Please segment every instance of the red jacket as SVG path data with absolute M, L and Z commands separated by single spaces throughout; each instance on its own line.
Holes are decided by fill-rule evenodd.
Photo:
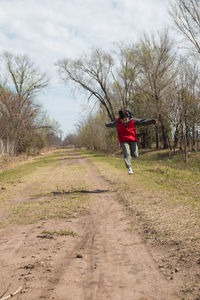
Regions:
M 121 122 L 119 117 L 118 119 L 117 117 L 117 126 L 118 138 L 120 143 L 125 142 L 130 142 L 132 141 L 137 142 L 136 129 L 135 131 L 134 119 L 131 119 L 126 125 Z

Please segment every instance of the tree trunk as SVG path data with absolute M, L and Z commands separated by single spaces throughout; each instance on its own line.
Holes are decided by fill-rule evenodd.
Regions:
M 166 131 L 165 125 L 163 123 L 161 126 L 162 133 L 163 143 L 163 147 L 164 149 L 168 149 L 169 145 L 168 146 L 168 141 Z
M 173 144 L 174 151 L 174 153 L 178 145 L 179 137 L 179 128 L 177 124 L 176 127 L 174 135 L 174 146 Z
M 151 142 L 151 136 L 149 127 L 146 127 L 147 143 L 147 147 L 150 148 L 151 148 L 151 144 L 152 140 Z
M 163 142 L 163 147 L 164 149 L 168 149 L 169 145 L 168 144 L 167 134 L 166 131 L 166 127 L 164 123 L 164 121 L 161 115 L 160 114 L 159 118 L 161 125 L 162 136 Z
M 169 136 L 167 136 L 168 144 L 171 152 L 173 150 L 170 140 Z
M 159 147 L 159 137 L 158 126 L 155 126 L 155 130 L 156 144 L 156 148 L 158 151 Z
M 191 136 L 190 132 L 190 128 L 187 126 L 185 126 L 185 133 L 187 145 L 187 148 L 191 147 L 190 146 Z
M 188 159 L 187 143 L 187 141 L 186 132 L 184 135 L 184 162 L 187 163 Z
M 184 138 L 183 125 L 181 125 L 181 129 L 180 132 L 181 130 L 180 139 L 179 147 L 182 152 L 183 148 L 183 142 Z
M 192 151 L 195 151 L 195 127 L 193 124 L 192 131 Z

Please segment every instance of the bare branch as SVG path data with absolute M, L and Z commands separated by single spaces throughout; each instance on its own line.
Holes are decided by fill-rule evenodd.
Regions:
M 176 1 L 172 4 L 169 12 L 171 16 L 173 21 L 177 28 L 180 34 L 184 36 L 195 48 L 198 53 L 200 53 L 200 3 L 199 1 L 191 0 L 174 0 Z
M 18 55 L 14 56 L 13 54 L 6 52 L 5 52 L 3 56 L 8 72 L 10 76 L 10 85 L 14 84 L 14 89 L 18 95 L 19 97 L 23 97 L 24 100 L 29 99 L 27 98 L 33 97 L 40 91 L 48 85 L 48 81 L 47 77 L 45 73 L 40 73 L 28 56 L 24 55 Z
M 90 94 L 89 99 L 93 97 L 98 100 L 100 105 L 103 105 L 107 112 L 110 119 L 113 120 L 115 116 L 114 115 L 114 111 L 110 94 L 110 85 L 109 85 L 113 63 L 113 61 L 110 55 L 100 49 L 94 49 L 90 55 L 85 55 L 80 58 L 75 60 L 67 59 L 62 60 L 57 63 L 58 69 L 61 77 L 66 83 L 69 79 L 73 82 L 84 91 L 88 92 Z

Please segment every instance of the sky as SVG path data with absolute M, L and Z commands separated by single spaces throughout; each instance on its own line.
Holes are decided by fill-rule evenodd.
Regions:
M 91 108 L 84 94 L 72 93 L 72 86 L 64 84 L 59 78 L 55 64 L 59 59 L 66 58 L 75 58 L 95 47 L 100 47 L 104 49 L 109 49 L 113 48 L 113 44 L 119 42 L 124 42 L 128 43 L 137 41 L 143 36 L 144 32 L 150 33 L 159 31 L 171 24 L 170 18 L 168 14 L 169 0 L 77 0 L 0 0 L 0 53 L 8 51 L 14 54 L 26 54 L 31 58 L 42 72 L 46 72 L 50 79 L 50 83 L 48 87 L 37 96 L 38 100 L 43 106 L 48 113 L 51 119 L 55 119 L 60 123 L 64 136 L 75 131 L 75 126 L 87 113 Z

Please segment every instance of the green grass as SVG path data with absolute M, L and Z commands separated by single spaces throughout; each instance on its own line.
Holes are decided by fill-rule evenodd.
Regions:
M 188 162 L 186 163 L 184 162 L 183 157 L 183 153 L 179 151 L 175 152 L 175 153 L 168 150 L 155 150 L 153 151 L 141 151 L 139 160 L 141 161 L 150 162 L 155 162 L 155 161 L 161 164 L 162 165 L 169 166 L 169 167 L 183 170 L 198 171 L 199 173 L 200 169 L 200 152 L 189 152 L 188 157 Z
M 183 153 L 179 151 L 178 151 L 174 153 L 168 150 L 140 150 L 140 154 L 138 159 L 136 160 L 141 163 L 143 162 L 146 164 L 152 165 L 153 162 L 156 162 L 162 166 L 168 166 L 172 168 L 184 170 L 196 171 L 200 172 L 200 152 L 189 152 L 188 157 L 188 161 L 186 164 L 183 160 Z M 113 156 L 101 153 L 88 151 L 81 151 L 82 154 L 88 155 L 91 157 L 97 158 L 97 159 L 109 157 L 109 158 L 113 158 Z M 123 154 L 119 154 L 119 150 L 114 156 L 114 158 L 123 158 Z
M 33 162 L 27 162 L 14 168 L 0 173 L 0 184 L 11 184 L 17 181 L 17 180 L 21 180 L 24 177 L 40 168 L 44 167 L 48 165 L 55 165 L 55 166 L 59 164 L 59 154 L 57 153 L 53 153 L 55 154 L 47 155 L 47 156 L 35 159 Z
M 200 152 L 195 153 L 191 153 L 189 162 L 186 165 L 182 160 L 180 152 L 171 156 L 168 151 L 164 150 L 158 151 L 150 151 L 142 153 L 139 158 L 135 159 L 133 157 L 133 165 L 134 175 L 132 176 L 132 180 L 136 180 L 136 182 L 154 192 L 160 192 L 164 191 L 168 193 L 174 201 L 180 201 L 190 205 L 195 206 L 200 204 L 200 171 L 199 167 L 200 161 Z M 83 153 L 89 155 L 95 162 L 105 163 L 114 167 L 119 170 L 124 170 L 124 176 L 126 176 L 127 171 L 125 167 L 122 155 L 116 157 L 85 151 Z

